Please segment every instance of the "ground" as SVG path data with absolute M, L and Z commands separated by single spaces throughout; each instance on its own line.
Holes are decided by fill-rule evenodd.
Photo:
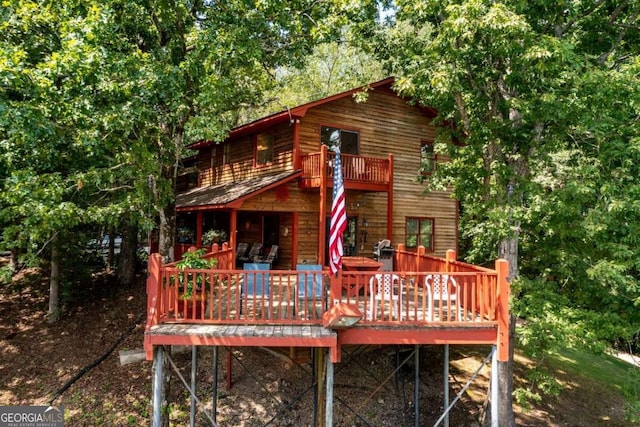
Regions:
M 0 405 L 45 405 L 66 382 L 105 353 L 120 338 L 125 338 L 106 359 L 88 372 L 66 390 L 54 403 L 64 405 L 68 426 L 126 426 L 149 425 L 151 385 L 151 363 L 145 361 L 120 366 L 119 351 L 142 348 L 144 321 L 137 323 L 145 309 L 144 277 L 132 288 L 116 288 L 111 278 L 94 278 L 83 291 L 69 296 L 62 318 L 57 324 L 49 325 L 45 319 L 47 304 L 47 283 L 38 276 L 22 272 L 21 286 L 0 285 Z M 284 406 L 289 408 L 268 425 L 283 426 L 312 426 L 314 408 L 309 359 L 303 350 L 292 354 L 287 350 L 276 351 L 257 348 L 233 348 L 232 388 L 226 388 L 227 349 L 219 350 L 218 419 L 220 426 L 253 426 L 267 424 Z M 411 426 L 414 421 L 414 389 L 415 359 L 410 348 L 380 347 L 350 348 L 335 370 L 334 426 Z M 622 407 L 623 399 L 599 383 L 570 377 L 559 371 L 554 373 L 566 387 L 558 398 L 546 398 L 526 413 L 517 407 L 517 424 L 523 426 L 624 426 Z M 442 413 L 443 389 L 443 346 L 426 346 L 421 349 L 419 361 L 420 425 L 433 425 Z M 478 426 L 485 402 L 489 370 L 485 365 L 450 414 L 450 426 Z M 489 352 L 489 348 L 451 346 L 450 395 L 453 400 Z M 213 385 L 212 349 L 203 349 L 198 356 L 198 396 L 205 408 L 211 409 Z M 189 425 L 189 396 L 174 373 L 171 386 L 171 417 L 173 425 Z M 183 377 L 190 381 L 191 351 L 178 351 L 172 356 Z M 516 361 L 516 385 L 525 385 L 523 375 L 531 362 L 520 355 Z M 197 414 L 197 425 L 207 425 L 203 410 Z M 396 371 L 395 366 L 406 359 L 407 363 Z

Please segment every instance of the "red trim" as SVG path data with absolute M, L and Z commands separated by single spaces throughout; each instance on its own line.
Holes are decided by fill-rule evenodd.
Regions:
M 497 339 L 498 331 L 495 326 L 487 324 L 477 328 L 457 328 L 446 325 L 439 327 L 408 329 L 391 329 L 363 328 L 354 327 L 339 331 L 339 341 L 340 345 L 355 344 L 402 344 L 406 345 L 427 344 L 491 344 L 496 343 Z M 433 323 L 434 326 L 438 324 Z

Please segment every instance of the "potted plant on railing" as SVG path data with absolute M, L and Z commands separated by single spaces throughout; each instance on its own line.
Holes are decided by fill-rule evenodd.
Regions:
M 227 232 L 222 229 L 213 229 L 209 230 L 202 235 L 202 245 L 209 246 L 215 243 L 220 244 L 227 240 Z
M 214 268 L 217 264 L 217 260 L 204 258 L 205 250 L 203 249 L 186 251 L 181 260 L 176 263 L 176 267 L 181 270 L 177 277 L 178 281 L 178 302 L 177 306 L 178 314 L 184 314 L 186 318 L 201 318 L 205 309 L 192 311 L 194 307 L 206 300 L 206 296 L 211 285 L 210 280 L 210 275 L 199 273 L 190 272 L 189 270 L 205 270 Z

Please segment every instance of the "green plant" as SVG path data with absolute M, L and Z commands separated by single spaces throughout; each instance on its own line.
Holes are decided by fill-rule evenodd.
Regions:
M 221 243 L 227 240 L 227 232 L 222 229 L 213 229 L 209 230 L 202 235 L 202 245 L 208 246 L 214 243 Z
M 178 287 L 181 299 L 188 299 L 192 298 L 194 290 L 202 289 L 202 285 L 209 285 L 208 280 L 208 276 L 204 274 L 186 271 L 187 270 L 203 270 L 215 268 L 217 264 L 217 260 L 204 258 L 205 253 L 205 249 L 196 249 L 198 250 L 189 251 L 184 254 L 181 260 L 176 263 L 176 267 L 181 270 L 178 276 Z

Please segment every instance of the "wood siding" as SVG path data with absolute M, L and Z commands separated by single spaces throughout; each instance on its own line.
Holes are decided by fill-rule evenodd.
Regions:
M 447 249 L 456 248 L 457 228 L 457 202 L 447 193 L 425 193 L 425 186 L 416 182 L 420 166 L 420 141 L 436 139 L 437 129 L 429 123 L 430 119 L 418 108 L 410 106 L 402 99 L 388 93 L 371 91 L 365 103 L 357 103 L 349 96 L 310 110 L 301 122 L 301 149 L 303 153 L 317 152 L 320 147 L 320 126 L 324 125 L 352 130 L 359 133 L 361 155 L 384 157 L 390 153 L 394 155 L 393 193 L 394 197 L 393 228 L 391 239 L 394 245 L 405 242 L 405 217 L 426 217 L 434 219 L 434 254 L 443 257 Z M 362 217 L 367 219 L 367 244 L 371 245 L 381 239 L 386 238 L 387 194 L 379 193 L 347 193 L 347 210 L 349 215 L 359 215 L 361 231 Z M 366 202 L 355 210 L 357 199 Z M 371 250 L 365 247 L 362 255 Z
M 223 150 L 223 145 L 208 147 L 199 153 L 199 181 L 201 186 L 222 184 L 254 177 L 261 174 L 282 172 L 293 169 L 293 159 L 292 155 L 293 143 L 293 126 L 285 124 L 274 127 L 270 132 L 264 132 L 274 134 L 273 162 L 268 165 L 255 166 L 255 137 L 251 135 L 224 143 L 229 145 L 228 158 L 228 164 L 222 164 Z M 212 150 L 216 150 L 215 164 L 212 165 Z
M 359 132 L 359 155 L 385 159 L 393 153 L 393 227 L 391 235 L 387 236 L 387 192 L 348 190 L 346 196 L 348 216 L 358 216 L 358 254 L 370 257 L 374 244 L 379 240 L 390 237 L 393 245 L 405 243 L 405 222 L 407 217 L 433 218 L 434 222 L 434 254 L 443 257 L 447 249 L 457 248 L 457 202 L 446 192 L 425 193 L 425 186 L 416 182 L 420 167 L 421 141 L 436 139 L 436 129 L 422 109 L 408 105 L 404 100 L 385 90 L 372 90 L 365 103 L 356 103 L 352 97 L 345 97 L 310 108 L 299 123 L 300 155 L 320 152 L 320 126 L 330 126 Z M 267 213 L 280 212 L 280 228 L 293 220 L 292 212 L 299 212 L 297 258 L 291 253 L 293 248 L 292 233 L 279 238 L 281 249 L 277 267 L 290 268 L 296 262 L 316 263 L 318 259 L 319 219 L 319 189 L 301 190 L 295 181 L 287 184 L 287 200 L 278 199 L 278 188 L 269 190 L 245 201 L 239 212 Z M 275 126 L 271 132 L 274 136 L 274 162 L 257 168 L 254 163 L 255 136 L 251 135 L 229 141 L 229 164 L 212 166 L 211 148 L 202 149 L 199 159 L 199 185 L 213 185 L 246 179 L 261 174 L 293 170 L 293 126 L 287 123 Z M 223 149 L 221 145 L 217 149 L 215 161 L 221 163 Z M 327 191 L 326 209 L 330 213 L 331 193 L 330 187 Z M 259 240 L 260 230 L 256 228 L 250 238 Z M 293 223 L 287 227 L 293 231 Z

